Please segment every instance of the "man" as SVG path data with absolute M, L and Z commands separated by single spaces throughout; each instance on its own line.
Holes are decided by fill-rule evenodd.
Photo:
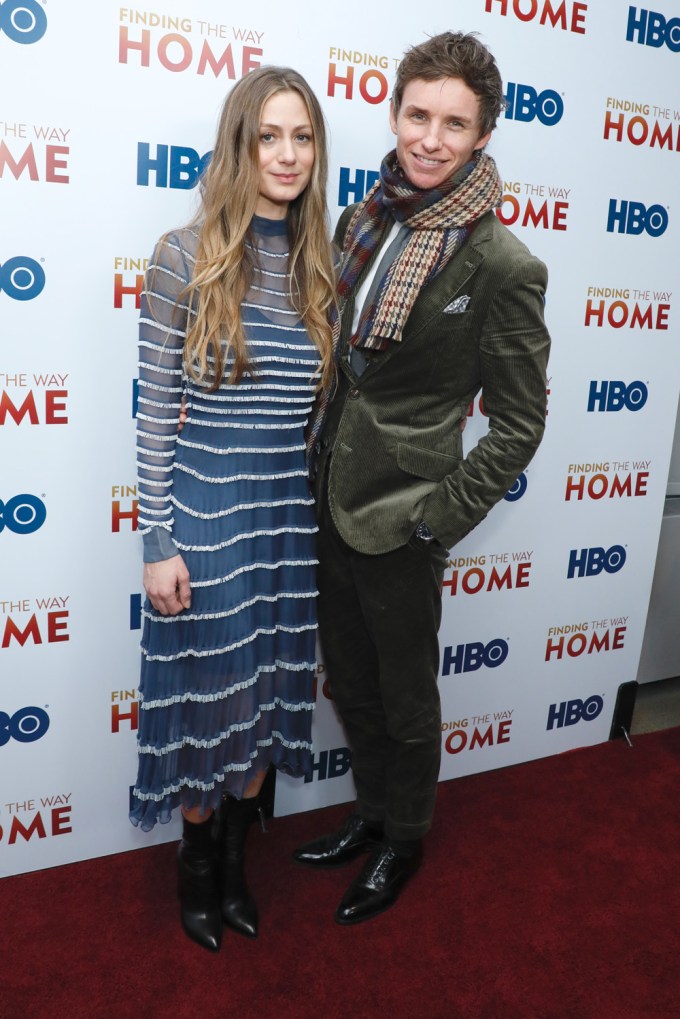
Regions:
M 503 192 L 494 161 L 483 152 L 503 106 L 502 80 L 492 54 L 472 35 L 443 33 L 408 51 L 399 67 L 389 115 L 397 149 L 383 160 L 380 180 L 363 201 L 342 214 L 335 237 L 344 254 L 339 284 L 338 385 L 328 407 L 321 411 L 312 432 L 319 519 L 319 624 L 330 688 L 349 737 L 357 795 L 355 811 L 339 831 L 306 844 L 293 854 L 298 861 L 316 867 L 341 865 L 370 850 L 368 861 L 346 892 L 336 912 L 337 922 L 349 924 L 369 919 L 394 904 L 404 884 L 420 865 L 422 840 L 432 821 L 441 750 L 438 629 L 441 615 L 441 586 L 448 550 L 464 537 L 507 492 L 534 454 L 544 431 L 549 338 L 542 318 L 547 271 L 493 214 Z M 481 388 L 489 421 L 489 432 L 463 459 L 460 423 Z

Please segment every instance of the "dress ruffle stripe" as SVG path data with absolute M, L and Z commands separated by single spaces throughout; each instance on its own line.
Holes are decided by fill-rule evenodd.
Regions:
M 160 616 L 146 600 L 142 614 L 138 773 L 130 819 L 145 830 L 168 820 L 177 806 L 215 808 L 226 791 L 239 798 L 255 774 L 273 766 L 297 778 L 310 774 L 316 624 L 315 539 L 317 528 L 304 460 L 304 430 L 317 390 L 319 357 L 291 303 L 286 222 L 255 219 L 252 236 L 258 264 L 243 309 L 253 371 L 236 386 L 224 381 L 215 392 L 191 379 L 183 369 L 182 352 L 189 312 L 182 294 L 193 272 L 198 236 L 194 229 L 180 231 L 160 241 L 150 263 L 141 300 L 137 432 L 139 532 L 145 534 L 160 526 L 169 532 L 191 575 L 191 607 L 174 617 Z M 180 436 L 176 429 L 181 396 L 188 417 Z M 226 377 L 234 359 L 226 354 Z

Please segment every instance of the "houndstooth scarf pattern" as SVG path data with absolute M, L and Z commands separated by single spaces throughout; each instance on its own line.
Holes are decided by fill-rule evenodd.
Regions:
M 482 151 L 457 174 L 437 188 L 422 190 L 414 187 L 406 178 L 397 160 L 396 151 L 391 151 L 382 162 L 379 180 L 358 205 L 348 225 L 344 239 L 342 264 L 337 286 L 338 301 L 332 317 L 333 340 L 337 356 L 342 311 L 364 268 L 380 245 L 392 219 L 409 227 L 412 232 L 404 247 L 384 277 L 372 301 L 365 306 L 352 344 L 366 349 L 385 350 L 391 342 L 400 342 L 405 322 L 422 288 L 442 270 L 467 239 L 476 221 L 487 212 L 499 205 L 502 197 L 502 185 L 494 159 Z M 313 459 L 313 450 L 324 423 L 328 404 L 332 394 L 326 391 L 321 396 L 307 439 L 308 460 Z
M 493 158 L 482 151 L 458 174 L 438 187 L 424 191 L 411 185 L 404 175 L 393 150 L 383 161 L 379 180 L 356 209 L 346 231 L 343 247 L 344 253 L 338 288 L 339 312 L 365 266 L 381 243 L 386 228 L 393 219 L 409 228 L 411 233 L 403 249 L 382 280 L 372 302 L 367 302 L 352 342 L 356 347 L 385 351 L 390 342 L 400 342 L 404 325 L 419 293 L 446 265 L 466 240 L 474 223 L 489 210 L 499 205 L 502 195 L 502 185 Z

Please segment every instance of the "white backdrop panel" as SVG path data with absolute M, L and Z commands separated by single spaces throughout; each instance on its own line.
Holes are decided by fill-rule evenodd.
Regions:
M 676 50 L 627 28 L 648 8 L 563 0 L 460 0 L 451 11 L 438 3 L 394 0 L 389 12 L 352 0 L 330 9 L 300 0 L 293 13 L 267 0 L 254 0 L 244 12 L 214 0 L 133 7 L 73 0 L 5 0 L 0 9 L 0 186 L 4 213 L 0 245 L 0 455 L 0 874 L 16 873 L 175 839 L 177 821 L 146 835 L 131 827 L 126 815 L 135 768 L 141 543 L 134 531 L 135 490 L 133 388 L 136 371 L 136 287 L 156 237 L 191 218 L 196 206 L 195 163 L 211 148 L 219 107 L 236 77 L 259 63 L 284 63 L 302 70 L 322 102 L 331 133 L 329 204 L 333 224 L 345 203 L 358 199 L 393 141 L 386 115 L 395 66 L 406 47 L 446 28 L 477 31 L 496 55 L 512 105 L 489 144 L 506 186 L 500 216 L 551 270 L 546 312 L 554 343 L 549 370 L 549 416 L 545 440 L 510 501 L 503 501 L 452 553 L 443 593 L 442 652 L 443 780 L 607 740 L 618 687 L 636 676 L 661 518 L 679 388 L 674 281 L 678 250 L 675 195 L 680 145 Z M 315 768 L 311 782 L 278 779 L 276 809 L 280 815 L 352 798 L 348 752 L 320 667 L 314 728 Z M 487 427 L 476 400 L 463 439 L 469 449 Z M 662 27 L 676 17 L 669 0 L 658 0 L 652 13 Z

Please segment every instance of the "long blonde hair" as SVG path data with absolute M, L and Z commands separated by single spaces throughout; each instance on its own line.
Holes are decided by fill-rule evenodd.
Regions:
M 195 221 L 200 228 L 194 275 L 184 293 L 192 310 L 184 346 L 184 368 L 192 378 L 217 390 L 225 373 L 225 346 L 235 359 L 227 381 L 236 384 L 251 367 L 239 308 L 252 281 L 253 265 L 246 243 L 259 195 L 259 148 L 260 118 L 264 104 L 275 94 L 285 91 L 296 92 L 306 105 L 313 131 L 315 157 L 310 183 L 288 208 L 288 232 L 290 247 L 291 301 L 321 355 L 320 386 L 328 386 L 333 376 L 332 344 L 329 311 L 335 299 L 334 269 L 327 224 L 326 189 L 328 163 L 325 124 L 320 105 L 304 78 L 291 68 L 265 67 L 249 73 L 235 85 L 223 105 L 212 157 L 203 181 L 202 204 Z

